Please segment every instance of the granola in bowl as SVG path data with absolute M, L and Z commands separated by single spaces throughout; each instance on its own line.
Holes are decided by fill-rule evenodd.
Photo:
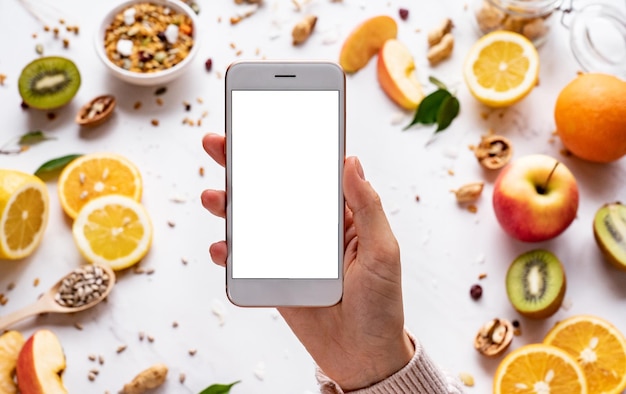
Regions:
M 181 74 L 180 69 L 189 63 L 197 49 L 196 36 L 196 14 L 185 4 L 176 0 L 143 0 L 124 3 L 110 12 L 101 25 L 96 41 L 96 48 L 105 65 L 118 77 L 125 81 L 142 85 L 148 85 L 166 82 Z

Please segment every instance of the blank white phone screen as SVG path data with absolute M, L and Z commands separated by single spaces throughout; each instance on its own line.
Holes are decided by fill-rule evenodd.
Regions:
M 333 90 L 264 91 L 248 90 L 233 90 L 231 112 L 232 149 L 231 154 L 231 185 L 232 221 L 231 256 L 233 278 L 279 278 L 289 279 L 338 278 L 340 245 L 338 236 L 340 187 L 339 180 L 340 146 L 339 91 Z

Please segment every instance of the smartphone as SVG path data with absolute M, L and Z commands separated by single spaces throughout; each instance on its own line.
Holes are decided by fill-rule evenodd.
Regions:
M 226 290 L 229 299 L 234 305 L 255 307 L 272 306 L 329 306 L 340 302 L 343 291 L 344 222 L 344 200 L 342 188 L 342 177 L 345 154 L 345 75 L 341 67 L 332 62 L 276 61 L 243 61 L 230 64 L 225 77 L 226 101 L 226 238 L 228 246 Z

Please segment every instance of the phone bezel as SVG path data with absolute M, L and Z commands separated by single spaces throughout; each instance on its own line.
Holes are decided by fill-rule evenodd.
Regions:
M 343 164 L 345 156 L 345 74 L 340 66 L 333 62 L 321 61 L 263 61 L 237 61 L 227 68 L 225 81 L 226 149 L 226 239 L 228 246 L 228 254 L 226 268 L 226 292 L 229 299 L 235 305 L 249 307 L 303 306 L 308 307 L 330 306 L 340 302 L 343 293 L 344 223 L 344 201 L 342 185 L 343 171 Z M 231 257 L 232 233 L 232 223 L 229 219 L 232 215 L 231 155 L 232 141 L 231 118 L 232 110 L 231 91 L 244 89 L 253 90 L 339 90 L 339 121 L 338 140 L 339 150 L 337 155 L 339 216 L 337 233 L 338 251 L 338 277 L 331 279 L 295 279 L 233 278 Z

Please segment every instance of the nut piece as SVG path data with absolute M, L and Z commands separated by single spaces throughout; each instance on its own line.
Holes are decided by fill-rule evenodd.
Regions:
M 431 66 L 433 66 L 448 58 L 452 53 L 454 46 L 454 38 L 451 33 L 446 33 L 443 37 L 439 43 L 435 45 L 430 48 L 427 54 L 427 58 Z
M 295 25 L 292 31 L 293 44 L 294 46 L 299 45 L 305 42 L 309 37 L 313 31 L 318 17 L 310 15 L 306 17 Z
M 474 377 L 470 374 L 466 372 L 460 372 L 459 374 L 459 378 L 464 385 L 468 387 L 473 387 L 475 382 L 474 381 Z
M 513 154 L 513 147 L 511 142 L 507 138 L 496 135 L 491 135 L 489 136 L 483 136 L 479 145 L 474 148 L 474 153 L 481 166 L 488 169 L 499 169 L 506 165 L 510 160 Z
M 427 40 L 428 42 L 428 46 L 430 47 L 434 46 L 439 43 L 446 34 L 451 32 L 453 27 L 453 23 L 451 19 L 447 18 L 442 21 L 438 27 L 428 32 Z
M 76 116 L 75 121 L 78 125 L 91 127 L 99 125 L 106 121 L 111 116 L 116 105 L 116 100 L 114 96 L 110 95 L 104 95 L 95 98 L 81 108 Z
M 155 364 L 137 375 L 130 383 L 126 384 L 119 394 L 141 394 L 149 390 L 157 387 L 164 383 L 167 375 L 168 369 L 164 364 Z
M 463 203 L 476 201 L 480 196 L 482 192 L 484 186 L 484 182 L 480 181 L 467 184 L 462 186 L 456 190 L 451 190 L 451 192 L 455 193 L 456 197 L 458 203 Z
M 484 324 L 478 332 L 474 342 L 474 346 L 477 351 L 482 354 L 489 357 L 494 357 L 503 353 L 508 347 L 512 341 L 514 332 L 513 326 L 509 320 L 496 318 Z

